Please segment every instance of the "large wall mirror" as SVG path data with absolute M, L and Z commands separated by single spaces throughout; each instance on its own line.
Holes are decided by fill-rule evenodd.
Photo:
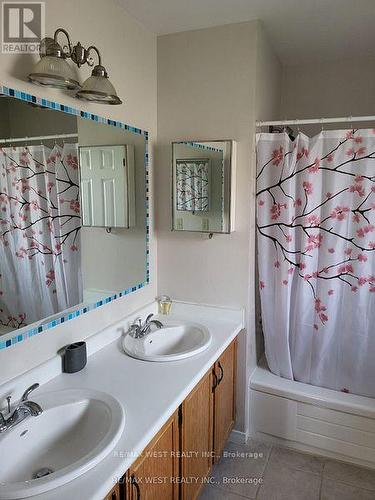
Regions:
M 230 233 L 233 229 L 233 199 L 232 187 L 234 184 L 235 144 L 232 140 L 199 141 L 182 141 L 172 143 L 173 194 L 172 229 L 178 231 L 185 231 L 213 233 Z
M 148 283 L 147 202 L 146 194 L 147 172 L 147 132 L 7 89 L 3 90 L 0 102 L 0 348 L 6 347 L 141 287 Z

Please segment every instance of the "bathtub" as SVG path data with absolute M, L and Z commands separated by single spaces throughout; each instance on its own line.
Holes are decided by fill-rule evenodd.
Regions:
M 375 400 L 371 398 L 339 392 L 281 378 L 271 373 L 264 362 L 254 370 L 250 380 L 250 433 L 252 437 L 280 444 L 303 451 L 309 452 L 369 467 L 375 468 Z

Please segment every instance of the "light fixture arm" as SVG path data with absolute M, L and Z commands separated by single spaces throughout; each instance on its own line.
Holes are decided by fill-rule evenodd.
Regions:
M 87 61 L 86 61 L 89 66 L 93 66 L 94 64 L 95 63 L 91 60 L 90 59 L 90 53 L 91 51 L 95 51 L 98 57 L 98 65 L 101 66 L 102 66 L 102 62 L 101 55 L 97 47 L 92 45 L 90 46 L 89 46 L 86 52 L 87 56 Z
M 67 40 L 68 44 L 67 46 L 64 46 L 64 48 L 66 47 L 68 48 L 68 52 L 64 52 L 65 57 L 70 58 L 72 54 L 72 47 L 70 38 L 68 33 L 65 29 L 61 28 L 59 28 L 55 31 L 54 36 L 54 41 L 57 45 L 58 43 L 57 39 L 59 34 L 59 33 L 63 33 L 65 36 Z

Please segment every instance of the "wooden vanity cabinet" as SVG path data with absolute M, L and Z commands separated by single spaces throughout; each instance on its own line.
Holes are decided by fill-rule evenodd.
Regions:
M 212 464 L 218 461 L 235 422 L 236 398 L 236 355 L 237 343 L 235 339 L 228 347 L 197 386 L 193 390 L 181 405 L 182 414 L 181 427 L 181 496 L 182 500 L 196 500 L 202 488 L 206 483 L 205 479 L 209 476 Z
M 181 442 L 181 475 L 183 479 L 181 483 L 181 496 L 182 500 L 191 500 L 197 497 L 204 483 L 204 479 L 209 475 L 212 463 L 213 437 L 213 409 L 212 370 L 210 370 L 198 384 L 184 401 L 180 408 Z
M 104 500 L 122 500 L 122 498 L 120 496 L 120 486 L 118 483 L 105 498 Z
M 228 439 L 236 418 L 236 373 L 237 343 L 235 339 L 227 348 L 217 361 L 213 367 L 214 389 L 213 393 L 214 405 L 213 441 L 214 459 L 215 462 L 219 461 L 221 455 L 226 442 Z
M 236 397 L 236 367 L 237 343 L 235 339 L 196 386 L 139 457 L 126 473 L 119 489 L 117 485 L 104 500 L 192 500 L 196 500 L 210 473 L 212 464 L 218 461 L 235 421 Z
M 179 497 L 179 488 L 178 479 L 180 475 L 179 470 L 179 429 L 178 412 L 177 410 L 142 453 L 135 463 L 131 466 L 126 475 L 126 500 L 177 500 Z

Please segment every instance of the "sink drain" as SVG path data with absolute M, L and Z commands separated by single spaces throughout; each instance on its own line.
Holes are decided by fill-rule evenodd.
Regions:
M 34 473 L 33 478 L 34 479 L 42 478 L 51 474 L 54 472 L 53 469 L 52 469 L 48 467 L 45 467 L 38 470 L 38 471 Z

